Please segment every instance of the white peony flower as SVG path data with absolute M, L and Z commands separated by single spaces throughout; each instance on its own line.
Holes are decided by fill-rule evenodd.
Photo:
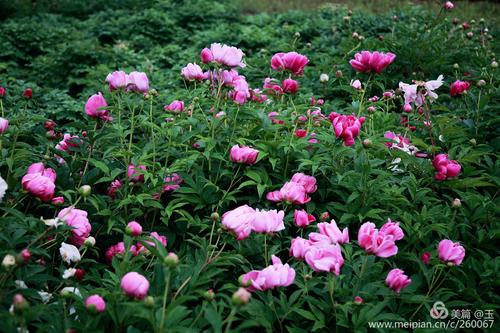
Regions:
M 62 276 L 63 279 L 67 279 L 73 277 L 75 275 L 76 271 L 76 269 L 74 268 L 70 268 L 65 270 Z
M 38 293 L 41 298 L 43 303 L 47 303 L 52 297 L 52 294 L 44 291 L 38 291 Z
M 20 289 L 27 289 L 28 287 L 24 281 L 22 280 L 15 280 L 14 282 L 16 287 Z
M 78 262 L 81 260 L 81 256 L 78 249 L 73 245 L 62 242 L 59 250 L 62 258 L 66 263 L 71 264 L 71 262 Z
M 59 226 L 65 224 L 63 223 L 65 222 L 58 218 L 50 219 L 45 220 L 43 217 L 40 218 L 47 226 L 56 228 Z
M 8 186 L 4 179 L 0 176 L 0 203 L 1 203 L 3 198 L 5 194 L 7 189 L 8 189 Z
M 67 295 L 71 293 L 72 293 L 81 298 L 82 296 L 78 288 L 74 287 L 66 287 L 61 290 L 61 295 Z
M 6 267 L 4 268 L 9 268 L 10 266 L 14 266 L 16 264 L 16 260 L 14 256 L 9 254 L 6 254 L 2 262 L 2 266 Z

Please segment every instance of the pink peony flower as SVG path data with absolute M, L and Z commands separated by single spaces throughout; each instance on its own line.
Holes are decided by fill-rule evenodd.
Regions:
M 221 222 L 224 228 L 230 231 L 235 234 L 237 240 L 242 240 L 248 237 L 252 230 L 255 217 L 255 210 L 247 205 L 244 205 L 230 211 L 224 213 L 222 217 Z
M 449 160 L 447 154 L 439 154 L 434 157 L 432 164 L 436 170 L 435 179 L 441 181 L 452 178 L 458 177 L 461 171 L 461 165 L 457 161 L 453 160 Z
M 110 185 L 108 189 L 108 193 L 107 193 L 110 198 L 114 199 L 116 196 L 116 191 L 118 191 L 122 186 L 120 180 L 114 180 Z
M 231 97 L 236 103 L 240 104 L 244 104 L 251 96 L 250 89 L 245 77 L 240 75 L 238 77 L 234 78 L 232 83 L 234 90 L 229 92 L 229 97 Z
M 237 163 L 246 164 L 251 165 L 255 163 L 258 157 L 259 153 L 259 151 L 250 147 L 244 146 L 240 147 L 239 145 L 235 145 L 231 148 L 230 153 L 230 160 Z
M 254 215 L 252 226 L 252 230 L 258 233 L 271 233 L 278 232 L 285 229 L 283 220 L 284 216 L 284 211 L 279 211 L 275 210 L 265 211 L 256 209 Z
M 249 292 L 259 291 L 263 291 L 276 288 L 277 287 L 287 287 L 293 283 L 296 275 L 295 270 L 287 264 L 283 265 L 280 259 L 273 255 L 272 258 L 272 265 L 269 266 L 260 271 L 254 270 L 247 273 L 242 276 L 241 280 L 244 285 L 251 284 L 248 288 Z
M 395 239 L 393 234 L 386 234 L 376 229 L 374 224 L 370 222 L 365 222 L 367 223 L 362 224 L 358 232 L 358 243 L 367 253 L 371 253 L 377 256 L 384 258 L 390 257 L 398 253 L 398 249 L 395 243 L 396 239 Z
M 465 257 L 465 249 L 457 242 L 455 243 L 450 240 L 446 239 L 439 242 L 438 249 L 438 255 L 439 259 L 446 263 L 456 265 L 460 265 Z
M 128 78 L 127 74 L 123 71 L 115 71 L 113 72 L 108 74 L 106 78 L 106 81 L 109 85 L 110 92 L 111 91 L 123 88 L 124 90 L 127 86 L 128 82 Z
M 206 79 L 208 75 L 204 74 L 200 66 L 194 63 L 189 63 L 188 65 L 181 70 L 181 74 L 185 80 L 192 81 L 200 81 Z
M 27 174 L 23 176 L 21 183 L 24 190 L 29 192 L 43 201 L 47 202 L 51 200 L 54 194 L 55 190 L 55 186 L 56 174 L 54 170 L 50 168 L 45 168 L 43 162 L 38 162 L 40 163 L 35 163 L 30 166 L 27 171 Z
M 405 275 L 403 270 L 399 269 L 395 268 L 397 269 L 392 269 L 388 274 L 386 279 L 385 282 L 388 287 L 392 289 L 398 294 L 412 282 L 410 278 L 409 279 L 407 275 Z
M 360 80 L 351 80 L 350 84 L 352 88 L 353 88 L 357 90 L 361 90 L 362 88 L 362 84 Z
M 307 65 L 309 61 L 307 57 L 296 52 L 290 52 L 286 53 L 278 53 L 274 55 L 271 59 L 271 68 L 277 71 L 281 71 L 288 70 L 293 74 L 298 76 L 303 75 L 304 69 L 306 65 Z
M 334 127 L 334 131 L 337 138 L 343 138 L 345 146 L 350 146 L 354 145 L 354 140 L 359 134 L 361 127 L 365 120 L 364 116 L 359 118 L 353 115 L 348 116 L 346 115 L 342 115 L 332 112 L 328 117 Z
M 184 103 L 183 101 L 175 100 L 174 101 L 169 104 L 170 105 L 165 105 L 164 108 L 165 111 L 169 111 L 173 113 L 180 113 L 184 111 Z
M 142 227 L 139 223 L 135 221 L 132 221 L 127 224 L 126 229 L 127 234 L 129 234 L 135 237 L 140 235 L 142 232 Z
M 268 117 L 272 122 L 274 124 L 284 124 L 284 121 L 276 118 L 280 114 L 277 112 L 273 111 L 269 113 L 268 112 Z
M 269 77 L 264 80 L 264 82 L 263 89 L 268 93 L 276 95 L 280 95 L 284 93 L 283 89 L 279 83 L 276 79 L 270 78 Z
M 306 262 L 314 271 L 319 272 L 321 271 L 326 272 L 332 272 L 338 276 L 340 274 L 340 270 L 344 263 L 340 247 L 338 244 L 315 243 L 307 250 L 304 257 Z
M 125 253 L 125 247 L 124 242 L 120 242 L 116 244 L 111 246 L 107 249 L 105 253 L 105 257 L 108 263 L 111 263 L 114 256 Z
M 453 2 L 449 1 L 446 1 L 443 6 L 444 9 L 447 10 L 451 10 L 455 7 L 454 6 Z
M 320 234 L 327 236 L 333 244 L 341 244 L 348 243 L 349 239 L 348 228 L 345 228 L 341 231 L 338 227 L 335 220 L 333 220 L 329 223 L 324 222 L 322 223 L 318 223 L 317 225 Z
M 399 84 L 399 88 L 404 92 L 405 106 L 414 103 L 417 108 L 423 105 L 425 98 L 428 98 L 430 102 L 432 102 L 439 97 L 434 91 L 440 87 L 443 83 L 443 75 L 439 75 L 438 79 L 425 82 L 421 81 L 418 81 L 413 84 L 408 84 L 401 82 Z
M 124 293 L 129 296 L 139 299 L 143 299 L 147 294 L 150 286 L 149 281 L 145 277 L 138 273 L 134 272 L 130 272 L 125 274 L 121 280 L 120 286 Z
M 132 71 L 127 77 L 127 91 L 133 91 L 137 92 L 144 93 L 148 92 L 149 88 L 149 81 L 147 75 L 143 72 Z
M 453 82 L 450 87 L 450 93 L 451 97 L 464 94 L 470 87 L 470 83 L 469 82 L 457 80 L 458 81 Z
M 280 202 L 284 201 L 289 202 L 295 204 L 304 204 L 310 201 L 311 199 L 307 194 L 306 189 L 301 184 L 291 181 L 286 183 L 285 183 L 281 189 L 277 191 L 269 192 L 266 196 L 267 199 L 274 202 Z
M 59 196 L 60 197 L 56 197 L 52 198 L 51 203 L 54 205 L 58 206 L 63 205 L 65 201 L 63 197 Z
M 171 174 L 171 175 L 164 178 L 164 184 L 161 192 L 165 192 L 174 191 L 180 187 L 180 184 L 182 184 L 183 180 L 180 175 L 176 173 Z
M 299 237 L 291 240 L 291 246 L 289 252 L 290 255 L 298 259 L 304 259 L 305 255 L 308 250 L 313 244 L 314 243 L 310 240 Z
M 206 48 L 202 50 L 200 56 L 203 63 L 208 63 L 213 62 L 230 67 L 239 67 L 243 68 L 246 66 L 242 60 L 244 53 L 239 49 L 235 47 L 224 45 L 219 44 L 221 43 L 214 43 L 210 45 L 210 49 Z
M 317 190 L 316 179 L 314 176 L 310 176 L 306 175 L 303 173 L 296 173 L 292 176 L 291 181 L 295 182 L 303 186 L 307 194 L 313 193 Z
M 381 233 L 385 235 L 391 235 L 395 241 L 396 241 L 400 240 L 404 238 L 404 234 L 403 230 L 399 227 L 399 222 L 394 222 L 389 218 L 385 224 L 381 227 L 379 233 Z
M 309 214 L 304 210 L 295 210 L 294 215 L 294 220 L 295 224 L 299 227 L 305 227 L 316 220 L 314 216 L 310 214 Z
M 73 245 L 79 246 L 83 245 L 86 239 L 90 234 L 91 230 L 92 229 L 88 219 L 88 213 L 83 210 L 77 209 L 72 206 L 61 210 L 57 216 L 60 220 L 65 221 L 68 226 L 72 227 L 72 236 L 69 240 Z
M 97 295 L 93 295 L 88 297 L 85 301 L 85 305 L 88 310 L 92 309 L 98 312 L 104 312 L 106 308 L 106 304 L 104 300 L 101 296 Z
M 0 134 L 2 134 L 6 132 L 9 126 L 9 121 L 7 119 L 0 117 Z
M 107 107 L 107 103 L 103 96 L 101 92 L 90 96 L 86 103 L 84 108 L 86 114 L 92 118 L 96 118 L 108 122 L 112 121 L 114 119 L 109 115 L 109 111 L 103 108 Z
M 386 67 L 392 63 L 396 56 L 392 53 L 385 53 L 376 51 L 374 52 L 367 51 L 363 51 L 360 53 L 356 53 L 353 59 L 349 61 L 352 67 L 358 72 L 364 72 L 362 73 L 370 72 L 374 72 L 378 74 L 382 72 Z
M 298 91 L 299 87 L 299 83 L 295 80 L 289 78 L 282 81 L 282 88 L 285 93 L 294 94 Z
M 127 169 L 127 175 L 131 182 L 144 182 L 145 178 L 143 172 L 147 171 L 146 170 L 146 168 L 144 165 L 140 165 L 136 166 L 132 164 L 130 164 Z
M 167 239 L 165 236 L 161 235 L 160 235 L 156 232 L 151 232 L 149 236 L 151 236 L 149 237 L 158 241 L 165 247 L 167 246 Z M 146 241 L 146 243 L 153 247 L 157 246 L 156 245 L 155 242 L 151 241 Z

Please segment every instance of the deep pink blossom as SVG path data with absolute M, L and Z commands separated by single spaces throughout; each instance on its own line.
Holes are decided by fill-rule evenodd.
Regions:
M 453 160 L 449 160 L 447 154 L 439 154 L 434 157 L 432 164 L 436 170 L 435 179 L 439 181 L 443 181 L 444 180 L 453 178 L 458 177 L 461 171 L 461 165 L 457 161 Z
M 363 51 L 360 53 L 356 53 L 353 59 L 349 61 L 352 67 L 358 72 L 374 72 L 378 74 L 380 73 L 388 66 L 392 63 L 396 56 L 392 53 L 385 53 L 376 51 L 374 52 L 367 51 Z
M 86 103 L 84 108 L 87 115 L 92 118 L 100 119 L 104 121 L 109 122 L 114 119 L 109 115 L 109 111 L 105 109 L 107 107 L 107 103 L 103 96 L 101 92 L 90 96 Z
M 450 93 L 451 97 L 464 94 L 470 87 L 470 83 L 469 82 L 457 80 L 458 81 L 453 82 L 450 87 Z
M 274 55 L 271 59 L 271 66 L 274 70 L 278 71 L 282 71 L 286 70 L 290 71 L 293 75 L 303 75 L 304 69 L 306 65 L 307 65 L 309 61 L 307 57 L 296 52 L 290 52 L 286 53 L 278 53 Z
M 68 226 L 72 228 L 72 236 L 69 240 L 71 243 L 77 246 L 81 246 L 89 236 L 92 228 L 88 218 L 88 214 L 86 211 L 74 208 L 75 207 L 69 207 L 60 211 L 57 217 L 61 220 L 65 222 Z
M 357 118 L 356 116 L 352 115 L 343 115 L 333 112 L 328 117 L 332 123 L 336 137 L 343 139 L 346 146 L 350 146 L 354 145 L 354 140 L 359 134 L 361 127 L 365 120 L 364 117 Z

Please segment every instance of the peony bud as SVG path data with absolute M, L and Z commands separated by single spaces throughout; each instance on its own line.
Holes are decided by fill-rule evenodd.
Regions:
M 341 70 L 337 70 L 335 74 L 336 78 L 342 78 L 343 76 L 343 72 Z
M 363 143 L 364 148 L 370 148 L 372 145 L 372 141 L 369 139 L 365 139 L 364 138 Z
M 173 268 L 177 266 L 179 262 L 179 258 L 178 257 L 175 253 L 171 252 L 164 258 L 164 262 L 168 267 Z
M 146 298 L 145 296 L 144 302 L 145 306 L 149 308 L 153 308 L 155 305 L 155 300 L 153 296 L 147 296 Z
M 85 301 L 85 305 L 88 310 L 95 313 L 99 313 L 104 312 L 106 308 L 106 304 L 104 300 L 101 296 L 97 295 L 93 295 L 88 297 Z
M 327 74 L 323 73 L 321 74 L 319 79 L 321 83 L 327 83 L 329 80 L 329 76 Z
M 13 298 L 13 309 L 15 313 L 21 313 L 29 307 L 29 303 L 26 300 L 23 295 L 19 294 L 15 294 Z
M 460 208 L 462 206 L 461 201 L 460 199 L 456 198 L 454 199 L 453 199 L 452 203 L 452 207 L 455 208 Z
M 4 87 L 0 86 L 0 98 L 3 98 L 5 95 L 6 89 Z
M 26 262 L 28 262 L 30 260 L 31 256 L 31 254 L 29 250 L 27 249 L 23 249 L 21 252 L 21 256 L 23 261 Z
M 459 69 L 459 67 L 460 67 L 458 63 L 455 63 L 453 66 L 454 69 Z
M 478 81 L 477 84 L 478 87 L 482 87 L 486 85 L 486 81 L 482 79 Z
M 50 130 L 54 130 L 56 126 L 56 123 L 54 121 L 50 120 L 46 120 L 44 124 L 44 128 L 48 131 Z
M 89 247 L 93 247 L 96 243 L 96 241 L 94 237 L 90 236 L 85 239 L 84 244 L 85 245 Z
M 142 227 L 139 223 L 135 221 L 132 221 L 127 224 L 126 231 L 127 234 L 132 236 L 135 237 L 139 236 L 142 232 Z
M 6 132 L 9 126 L 9 121 L 7 119 L 0 117 L 0 134 L 2 134 Z
M 56 206 L 60 206 L 64 204 L 65 201 L 64 198 L 59 196 L 60 197 L 54 197 L 51 201 L 52 204 Z
M 422 262 L 426 265 L 428 265 L 430 261 L 431 257 L 431 253 L 429 252 L 424 252 L 423 254 L 422 252 L 421 258 Z
M 493 68 L 497 68 L 498 67 L 498 63 L 496 61 L 492 61 L 491 63 L 491 67 Z
M 215 221 L 216 222 L 220 220 L 220 217 L 218 213 L 217 212 L 213 212 L 215 213 L 212 213 L 210 217 L 212 221 Z
M 232 301 L 234 305 L 238 306 L 243 305 L 248 303 L 251 297 L 251 293 L 249 292 L 244 288 L 240 287 L 232 296 Z
M 203 296 L 206 300 L 211 302 L 215 298 L 215 294 L 213 290 L 211 289 L 209 289 L 203 293 Z
M 22 96 L 26 98 L 27 99 L 31 99 L 33 94 L 33 93 L 31 88 L 26 88 L 23 92 Z
M 363 298 L 359 297 L 361 296 L 356 296 L 354 299 L 354 303 L 360 305 L 358 304 L 362 304 L 363 302 Z
M 323 212 L 320 216 L 320 220 L 322 221 L 326 221 L 330 219 L 330 215 L 329 212 Z
M 82 185 L 79 189 L 79 194 L 83 197 L 88 197 L 91 193 L 91 187 L 88 185 Z

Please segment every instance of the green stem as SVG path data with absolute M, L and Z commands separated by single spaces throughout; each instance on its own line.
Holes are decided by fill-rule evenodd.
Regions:
M 224 332 L 227 333 L 231 332 L 230 331 L 231 325 L 234 319 L 234 317 L 236 313 L 236 307 L 233 307 L 227 319 L 227 323 L 226 328 Z
M 162 313 L 159 332 L 163 332 L 164 323 L 166 311 L 167 296 L 168 294 L 170 283 L 170 269 L 166 267 L 165 274 L 165 287 L 163 297 Z

